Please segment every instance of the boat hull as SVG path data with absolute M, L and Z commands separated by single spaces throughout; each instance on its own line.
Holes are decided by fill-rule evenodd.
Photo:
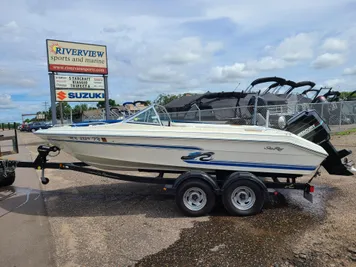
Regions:
M 97 168 L 115 170 L 130 170 L 183 171 L 195 169 L 206 171 L 226 170 L 233 171 L 244 171 L 276 174 L 307 175 L 314 173 L 327 155 L 307 150 L 291 143 L 281 142 L 234 140 L 209 140 L 196 138 L 192 139 L 182 138 L 162 138 L 122 136 L 116 137 L 109 136 L 103 137 L 93 136 L 77 136 L 49 135 L 42 137 L 70 154 L 79 160 Z

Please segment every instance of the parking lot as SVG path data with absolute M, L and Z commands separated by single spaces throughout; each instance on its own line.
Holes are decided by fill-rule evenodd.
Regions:
M 195 218 L 184 217 L 176 207 L 174 197 L 166 195 L 161 186 L 117 181 L 86 174 L 60 170 L 48 170 L 46 175 L 51 181 L 46 185 L 40 185 L 35 169 L 16 169 L 17 179 L 14 185 L 0 190 L 0 266 L 257 266 L 356 266 L 356 214 L 354 210 L 356 206 L 356 179 L 352 177 L 330 177 L 323 171 L 321 176 L 315 179 L 316 190 L 313 203 L 306 202 L 301 192 L 282 192 L 287 199 L 266 204 L 264 211 L 259 215 L 248 217 L 231 217 L 218 205 L 210 216 Z M 20 133 L 20 154 L 10 157 L 23 160 L 32 160 L 36 155 L 36 149 L 41 140 L 31 133 Z M 354 150 L 353 160 L 356 160 L 356 135 L 334 136 L 332 142 L 340 148 L 348 148 Z M 64 152 L 50 161 L 77 161 Z

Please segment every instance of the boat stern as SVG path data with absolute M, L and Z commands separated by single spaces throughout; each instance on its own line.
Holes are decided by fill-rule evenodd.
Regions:
M 286 126 L 284 130 L 292 133 L 303 138 L 321 146 L 328 154 L 328 155 L 325 159 L 321 164 L 329 174 L 333 175 L 350 176 L 354 175 L 352 170 L 354 169 L 351 163 L 345 157 L 349 156 L 353 152 L 351 150 L 341 149 L 343 150 L 338 150 L 334 147 L 330 141 L 330 129 L 328 126 L 318 114 L 315 110 L 311 110 L 307 111 L 303 111 L 299 113 L 294 116 L 288 121 Z

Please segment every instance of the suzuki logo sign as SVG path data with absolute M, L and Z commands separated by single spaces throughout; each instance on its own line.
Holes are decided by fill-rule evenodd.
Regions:
M 61 100 L 62 101 L 67 97 L 66 93 L 62 91 L 58 91 L 60 92 L 57 92 L 57 99 Z
M 61 102 L 65 101 L 66 102 L 95 102 L 104 101 L 105 99 L 105 95 L 104 90 L 75 90 L 64 89 L 60 90 L 56 90 L 56 101 Z

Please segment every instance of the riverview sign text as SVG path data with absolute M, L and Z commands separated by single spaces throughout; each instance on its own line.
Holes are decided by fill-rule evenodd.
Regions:
M 55 72 L 80 73 L 97 74 L 108 74 L 107 55 L 107 50 L 106 46 L 102 45 L 85 44 L 81 43 L 53 40 L 47 39 L 46 41 L 47 47 L 48 71 Z

